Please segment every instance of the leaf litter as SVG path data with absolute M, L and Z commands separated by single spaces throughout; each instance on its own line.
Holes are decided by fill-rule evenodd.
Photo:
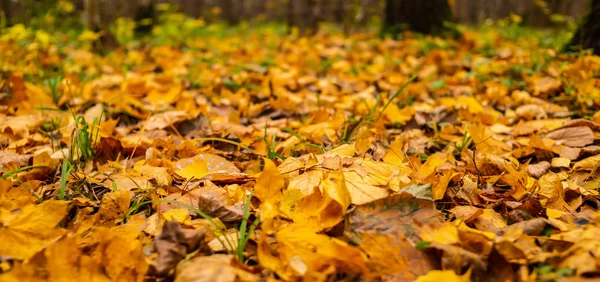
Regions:
M 565 277 L 596 277 L 600 275 L 599 156 L 600 123 L 598 85 L 599 58 L 588 54 L 563 55 L 526 36 L 510 40 L 498 34 L 466 29 L 460 41 L 406 34 L 400 42 L 368 34 L 344 35 L 326 32 L 303 38 L 266 29 L 223 37 L 209 35 L 172 45 L 152 43 L 143 48 L 125 45 L 106 55 L 95 53 L 84 43 L 40 45 L 35 38 L 23 39 L 11 35 L 12 27 L 0 40 L 0 49 L 5 54 L 1 76 L 0 125 L 0 281 L 248 281 L 283 280 L 478 281 L 553 280 Z M 422 49 L 423 44 L 439 48 Z

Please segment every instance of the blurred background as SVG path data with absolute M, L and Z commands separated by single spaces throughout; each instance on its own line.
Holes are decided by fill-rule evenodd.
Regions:
M 93 30 L 103 29 L 121 17 L 136 19 L 139 24 L 151 24 L 162 10 L 174 10 L 195 18 L 201 18 L 207 22 L 223 21 L 232 24 L 243 22 L 277 21 L 284 22 L 303 28 L 315 28 L 319 23 L 327 22 L 340 24 L 347 31 L 353 31 L 375 26 L 385 17 L 385 10 L 387 6 L 399 5 L 400 2 L 413 2 L 418 0 L 212 0 L 74 0 L 70 1 L 60 0 L 0 0 L 0 8 L 3 24 L 8 27 L 19 23 L 30 24 L 31 19 L 36 19 L 53 9 L 59 9 L 63 13 L 76 14 L 87 28 Z M 558 27 L 577 21 L 589 10 L 591 0 L 450 0 L 449 3 L 453 13 L 453 21 L 462 24 L 479 24 L 486 20 L 499 20 L 517 14 L 525 25 L 535 27 Z M 168 9 L 164 4 L 170 4 Z

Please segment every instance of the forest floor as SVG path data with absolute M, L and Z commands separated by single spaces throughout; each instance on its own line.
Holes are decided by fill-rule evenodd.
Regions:
M 553 46 L 558 35 L 530 31 L 511 25 L 500 28 L 464 29 L 461 39 L 442 39 L 405 33 L 400 40 L 380 39 L 375 33 L 347 35 L 325 31 L 310 37 L 284 34 L 280 25 L 258 27 L 247 33 L 243 28 L 224 28 L 189 19 L 156 27 L 150 40 L 135 39 L 126 27 L 115 32 L 122 46 L 110 52 L 93 52 L 96 33 L 52 33 L 17 25 L 0 32 L 0 281 L 264 281 L 268 280 L 345 281 L 545 281 L 600 276 L 600 217 L 599 209 L 600 153 L 600 58 L 586 54 L 560 54 Z

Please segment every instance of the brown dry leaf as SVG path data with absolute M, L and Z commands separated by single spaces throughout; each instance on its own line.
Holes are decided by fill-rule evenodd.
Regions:
M 466 268 L 473 268 L 479 270 L 485 270 L 487 267 L 487 261 L 485 260 L 485 256 L 455 245 L 451 245 L 435 243 L 433 243 L 428 246 L 428 248 L 436 249 L 443 252 L 441 259 L 441 263 L 442 269 L 452 270 L 456 272 L 460 272 Z
M 55 239 L 65 232 L 63 229 L 57 228 L 58 223 L 67 215 L 67 201 L 47 200 L 38 205 L 30 204 L 16 210 L 12 210 L 0 209 L 0 243 L 0 255 L 12 257 L 16 259 L 24 260 L 28 259 L 36 253 L 48 245 Z
M 456 206 L 449 211 L 454 214 L 457 219 L 462 221 L 466 223 L 468 223 L 472 221 L 476 218 L 483 213 L 483 210 L 479 208 L 472 206 Z
M 533 95 L 538 96 L 542 96 L 542 94 L 548 95 L 550 91 L 551 92 L 557 91 L 561 86 L 561 81 L 551 77 L 545 76 L 545 77 L 533 79 Z
M 417 232 L 416 227 L 429 224 L 434 224 L 443 222 L 441 214 L 433 208 L 433 202 L 414 198 L 413 196 L 407 193 L 401 193 L 364 205 L 357 206 L 350 215 L 348 229 L 345 231 L 353 238 L 363 231 L 379 231 L 382 235 L 391 234 L 402 234 L 406 237 L 414 241 L 418 242 L 420 239 Z
M 30 136 L 30 132 L 34 131 L 38 127 L 42 124 L 44 120 L 41 116 L 37 115 L 32 115 L 10 116 L 6 116 L 0 115 L 0 133 L 4 133 L 9 135 L 11 139 L 15 141 L 22 138 L 27 138 Z
M 243 217 L 244 199 L 236 201 L 230 197 L 226 189 L 220 187 L 209 181 L 204 181 L 202 186 L 199 186 L 197 182 L 189 184 L 188 191 L 184 193 L 173 193 L 168 196 L 167 199 L 176 201 L 197 208 L 211 217 L 218 218 L 224 222 L 239 222 Z M 178 205 L 169 203 L 160 203 L 160 211 L 165 212 L 182 208 Z M 187 209 L 185 213 L 195 217 L 196 213 Z
M 160 129 L 165 129 L 170 127 L 179 122 L 181 122 L 190 118 L 189 114 L 184 111 L 170 111 L 151 116 L 148 120 L 145 125 L 145 130 L 150 131 Z
M 557 145 L 564 145 L 574 147 L 581 147 L 592 144 L 595 138 L 594 133 L 590 127 L 584 126 L 578 127 L 568 127 L 555 130 L 545 135 L 545 137 L 550 139 L 555 140 Z
M 517 108 L 516 108 L 515 112 L 517 116 L 525 120 L 542 119 L 547 118 L 547 114 L 546 112 L 541 106 L 533 104 L 526 104 L 528 105 L 523 105 Z
M 545 174 L 551 166 L 551 163 L 550 163 L 546 161 L 543 161 L 535 164 L 531 164 L 527 166 L 527 172 L 532 176 L 536 178 L 538 178 Z
M 157 237 L 154 242 L 154 248 L 158 255 L 154 262 L 150 267 L 150 272 L 159 276 L 165 276 L 189 253 L 196 250 L 204 239 L 204 236 L 207 230 L 187 229 L 183 229 L 180 223 L 173 221 L 168 221 L 163 226 L 162 232 Z
M 16 163 L 19 167 L 27 166 L 32 157 L 32 155 L 23 155 L 12 152 L 4 151 L 0 151 L 0 168 L 4 168 L 6 164 L 12 163 Z

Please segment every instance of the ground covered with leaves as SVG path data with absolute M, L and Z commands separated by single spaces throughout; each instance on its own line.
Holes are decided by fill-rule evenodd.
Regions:
M 346 36 L 325 30 L 311 38 L 286 35 L 279 26 L 256 27 L 250 32 L 187 19 L 156 27 L 147 39 L 133 39 L 127 29 L 116 32 L 122 46 L 110 52 L 93 52 L 98 33 L 51 33 L 16 25 L 0 33 L 0 168 L 0 281 L 264 281 L 269 280 L 346 281 L 524 281 L 566 279 L 600 276 L 600 218 L 598 197 L 600 154 L 600 95 L 599 84 L 600 58 L 586 54 L 562 55 L 549 46 L 547 35 L 534 36 L 514 27 L 478 30 L 464 29 L 460 39 L 441 39 L 405 33 L 400 40 L 380 39 L 375 33 Z

